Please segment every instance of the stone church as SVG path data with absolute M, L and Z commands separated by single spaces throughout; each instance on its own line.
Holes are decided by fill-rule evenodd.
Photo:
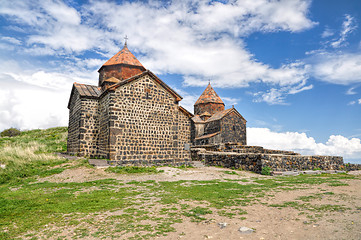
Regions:
M 98 86 L 74 83 L 72 89 L 68 105 L 69 113 L 68 142 L 68 153 L 82 156 L 102 158 L 108 159 L 120 165 L 160 165 L 169 164 L 176 165 L 187 164 L 191 159 L 191 146 L 203 146 L 228 143 L 242 145 L 246 145 L 246 121 L 235 108 L 225 109 L 225 104 L 209 84 L 194 106 L 194 115 L 179 105 L 182 97 L 154 74 L 145 68 L 129 50 L 125 42 L 124 48 L 111 58 L 100 67 Z

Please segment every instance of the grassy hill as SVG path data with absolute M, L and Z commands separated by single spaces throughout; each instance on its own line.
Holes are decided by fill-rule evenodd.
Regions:
M 51 169 L 51 167 L 67 161 L 58 157 L 53 153 L 58 152 L 66 152 L 66 147 L 67 127 L 58 127 L 44 130 L 37 130 L 23 131 L 20 136 L 12 137 L 0 137 L 0 164 L 5 165 L 5 169 L 0 170 L 0 183 L 19 181 L 24 181 L 25 178 L 38 175 L 40 176 L 44 176 L 56 173 L 61 171 L 61 169 Z

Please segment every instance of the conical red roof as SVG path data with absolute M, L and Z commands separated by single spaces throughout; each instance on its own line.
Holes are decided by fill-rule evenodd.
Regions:
M 127 45 L 126 43 L 121 51 L 120 51 L 111 58 L 105 63 L 104 62 L 103 66 L 116 65 L 120 64 L 124 64 L 142 67 L 144 68 L 144 67 L 132 53 L 131 53 L 127 47 Z
M 224 104 L 220 97 L 217 94 L 213 88 L 212 89 L 210 82 L 205 90 L 196 102 L 195 105 L 201 104 L 204 103 L 217 103 Z

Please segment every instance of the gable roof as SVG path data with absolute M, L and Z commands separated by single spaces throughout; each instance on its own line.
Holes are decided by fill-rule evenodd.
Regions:
M 194 123 L 205 123 L 200 117 L 199 115 L 195 115 L 192 119 Z
M 209 83 L 207 87 L 198 99 L 195 104 L 196 105 L 204 103 L 215 103 L 224 104 L 220 97 L 219 97 L 215 91 L 212 87 L 210 83 Z
M 80 96 L 89 97 L 99 97 L 100 93 L 100 88 L 96 87 L 98 86 L 82 84 L 78 83 L 74 83 L 74 86 L 78 91 L 80 95 Z
M 111 58 L 106 62 L 103 64 L 101 68 L 104 66 L 116 65 L 120 64 L 124 64 L 141 67 L 144 69 L 145 69 L 144 67 L 139 61 L 129 50 L 127 46 L 127 44 L 126 43 L 121 51 L 120 51 Z
M 102 92 L 100 96 L 101 96 L 110 91 L 114 91 L 119 87 L 125 85 L 134 81 L 146 75 L 148 75 L 152 78 L 166 90 L 172 95 L 176 98 L 177 101 L 181 101 L 182 99 L 182 97 L 165 83 L 155 75 L 155 74 L 148 70 L 147 70 L 143 72 L 142 73 L 129 78 L 122 81 L 113 85 L 112 85 L 103 92 Z
M 92 85 L 82 84 L 74 82 L 73 85 L 71 93 L 68 104 L 68 108 L 69 108 L 71 100 L 75 90 L 79 93 L 80 97 L 90 98 L 94 98 L 95 99 L 99 97 L 101 93 L 100 88 L 96 86 Z
M 221 119 L 227 115 L 232 112 L 234 112 L 241 118 L 245 121 L 246 121 L 242 115 L 233 107 L 232 108 L 224 110 L 220 112 L 218 112 L 214 114 L 206 121 L 204 122 L 207 122 L 216 121 Z
M 178 106 L 179 110 L 184 113 L 184 114 L 190 118 L 192 118 L 194 115 L 187 110 L 183 107 L 182 106 Z

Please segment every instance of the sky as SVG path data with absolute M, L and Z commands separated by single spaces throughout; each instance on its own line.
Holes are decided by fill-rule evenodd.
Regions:
M 361 1 L 357 0 L 267 0 L 213 1 L 201 0 L 155 1 L 135 1 L 15 0 L 0 0 L 0 131 L 14 126 L 22 130 L 66 126 L 68 122 L 68 111 L 67 106 L 73 82 L 97 85 L 99 68 L 123 47 L 126 35 L 128 48 L 146 68 L 154 73 L 183 97 L 180 104 L 193 113 L 193 105 L 206 87 L 209 81 L 228 108 L 234 105 L 247 121 L 247 145 L 255 145 L 273 149 L 292 150 L 303 154 L 332 155 L 344 156 L 344 162 L 361 163 Z

